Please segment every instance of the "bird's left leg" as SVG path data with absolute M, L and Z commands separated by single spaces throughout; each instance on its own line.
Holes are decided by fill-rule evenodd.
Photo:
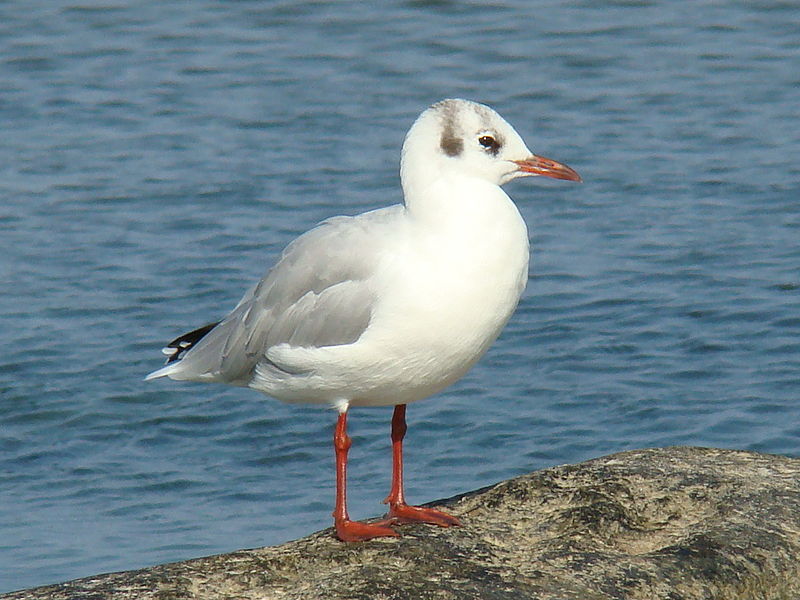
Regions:
M 460 521 L 456 518 L 439 510 L 409 505 L 405 502 L 403 484 L 403 465 L 402 444 L 407 428 L 405 418 L 406 404 L 395 405 L 392 421 L 391 435 L 393 455 L 392 483 L 390 491 L 384 502 L 389 504 L 388 518 L 394 518 L 398 523 L 409 522 L 423 522 L 445 527 L 462 525 Z
M 346 542 L 363 541 L 378 537 L 397 537 L 399 534 L 390 528 L 387 521 L 371 524 L 351 520 L 347 511 L 346 498 L 346 473 L 348 454 L 351 444 L 351 439 L 347 434 L 347 408 L 345 404 L 340 410 L 334 434 L 334 444 L 336 468 L 336 493 L 335 508 L 333 514 L 335 524 L 336 534 L 339 539 Z

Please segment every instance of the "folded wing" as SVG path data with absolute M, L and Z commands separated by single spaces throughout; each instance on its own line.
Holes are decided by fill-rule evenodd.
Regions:
M 257 285 L 250 289 L 232 312 L 198 339 L 192 339 L 193 345 L 166 366 L 149 375 L 148 379 L 164 376 L 182 380 L 213 381 L 246 386 L 251 380 L 257 363 L 265 361 L 268 348 L 281 344 L 302 347 L 321 347 L 354 343 L 368 327 L 376 299 L 369 280 L 379 257 L 369 250 L 381 236 L 380 223 L 392 220 L 401 206 L 366 213 L 357 217 L 339 217 L 326 221 L 298 238 L 287 247 L 276 264 Z

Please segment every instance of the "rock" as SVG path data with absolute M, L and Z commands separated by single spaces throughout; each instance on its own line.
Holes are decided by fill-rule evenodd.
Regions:
M 335 540 L 330 529 L 284 545 L 184 561 L 141 570 L 108 574 L 2 595 L 2 600 L 137 599 L 388 599 L 581 600 L 800 599 L 800 459 L 717 449 L 675 447 L 624 452 L 574 465 L 546 469 L 436 503 L 462 519 L 465 527 L 446 529 L 420 524 L 400 526 L 403 537 L 348 545 Z

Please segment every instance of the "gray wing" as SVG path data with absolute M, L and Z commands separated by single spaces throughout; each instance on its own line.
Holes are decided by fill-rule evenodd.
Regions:
M 377 259 L 375 250 L 382 238 L 381 225 L 394 220 L 402 207 L 395 206 L 353 217 L 338 217 L 329 220 L 299 237 L 286 248 L 276 264 L 259 283 L 248 291 L 233 311 L 209 332 L 179 360 L 152 374 L 156 376 L 167 375 L 175 379 L 211 381 L 247 385 L 251 379 L 256 363 L 265 360 L 266 349 L 282 343 L 303 347 L 319 347 L 354 343 L 369 325 L 375 300 L 369 281 Z

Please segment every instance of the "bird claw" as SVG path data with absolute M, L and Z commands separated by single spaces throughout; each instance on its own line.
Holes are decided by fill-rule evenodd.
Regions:
M 343 542 L 355 542 L 364 541 L 380 537 L 400 537 L 399 533 L 390 527 L 393 525 L 420 522 L 436 525 L 441 527 L 462 526 L 461 521 L 455 517 L 444 512 L 431 508 L 418 507 L 405 504 L 392 504 L 388 513 L 387 518 L 373 523 L 368 523 L 346 519 L 336 520 L 335 524 L 336 536 Z
M 442 511 L 431 508 L 418 507 L 405 504 L 391 504 L 388 514 L 389 519 L 399 523 L 403 523 L 422 522 L 436 525 L 442 527 L 461 526 L 462 524 L 459 519 Z
M 401 535 L 388 526 L 394 522 L 394 519 L 388 519 L 371 524 L 358 521 L 352 521 L 348 519 L 344 519 L 335 521 L 336 536 L 342 541 L 347 542 L 353 542 L 364 541 L 379 537 L 398 537 Z

